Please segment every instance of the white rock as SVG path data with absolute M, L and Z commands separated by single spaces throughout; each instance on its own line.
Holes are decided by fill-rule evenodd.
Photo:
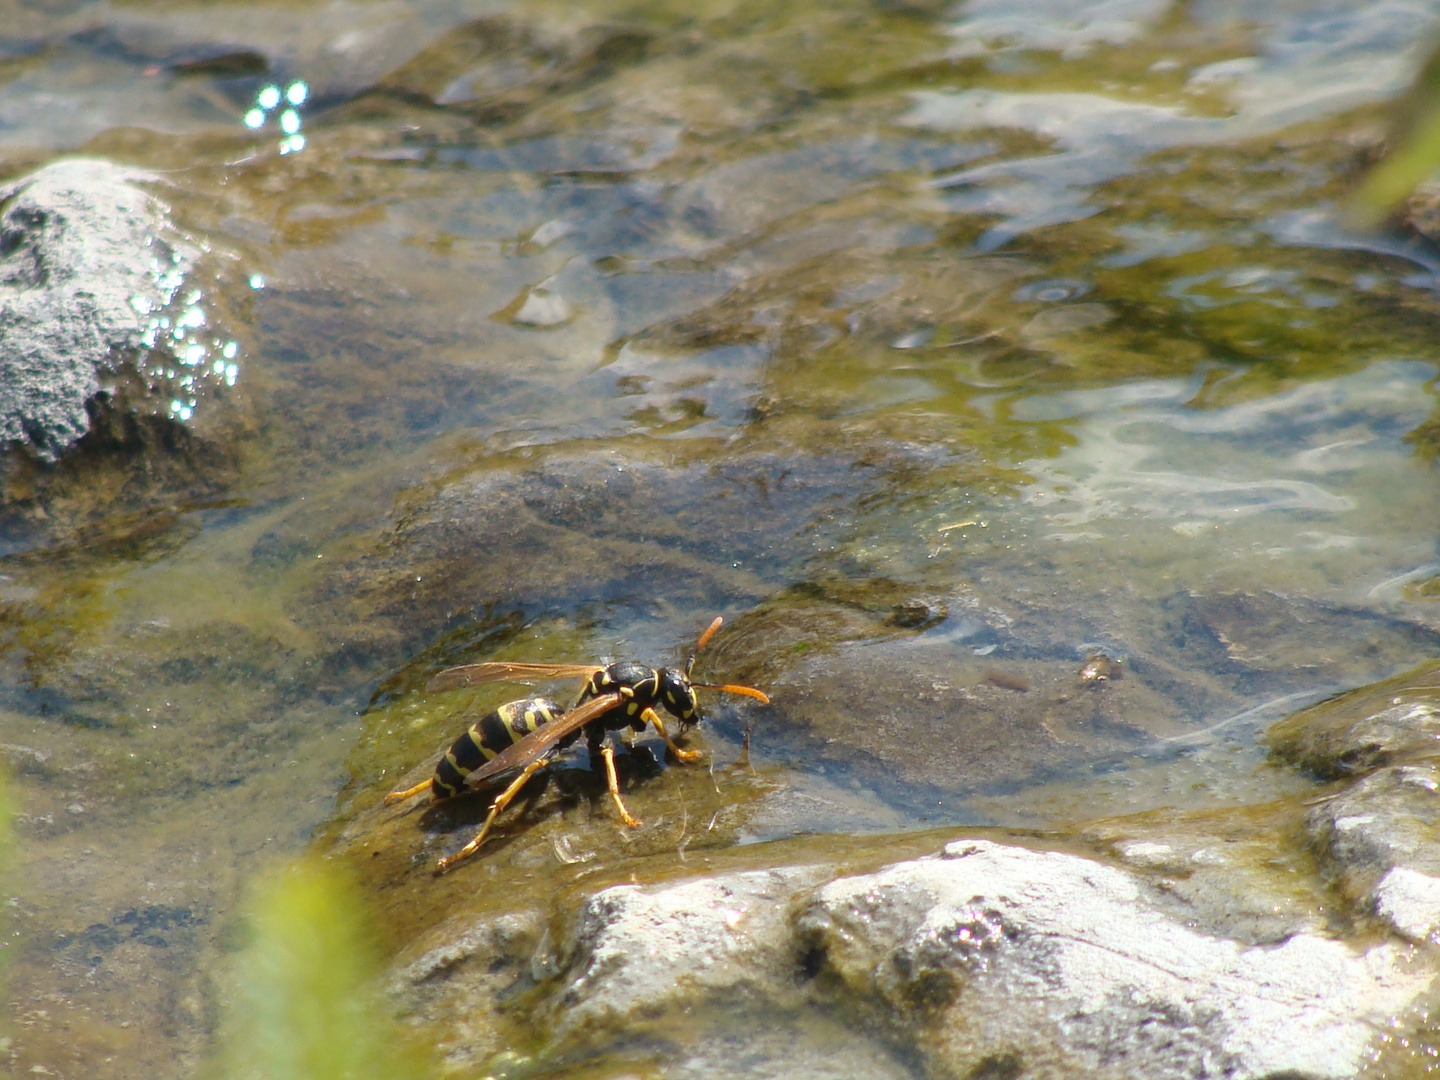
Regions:
M 1377 915 L 1391 924 L 1399 932 L 1409 938 L 1420 941 L 1430 940 L 1440 927 L 1440 879 L 1406 867 L 1394 867 L 1388 871 L 1375 887 L 1372 894 Z
M 898 864 L 878 873 L 835 881 L 818 890 L 800 925 L 852 991 L 883 1001 L 904 1023 L 917 1025 L 939 1072 L 964 1076 L 1018 1052 L 1026 1077 L 1262 1077 L 1280 1074 L 1347 1078 L 1359 1072 L 1380 1026 L 1399 1012 L 1430 982 L 1429 972 L 1409 967 L 1409 949 L 1386 943 L 1361 954 L 1339 941 L 1299 934 L 1277 947 L 1251 947 L 1194 931 L 1149 903 L 1139 881 L 1126 872 L 1073 856 L 969 841 L 949 845 L 941 857 Z
M 585 901 L 560 964 L 565 976 L 552 1002 L 558 1013 L 557 1031 L 563 1034 L 585 1024 L 626 1023 L 631 1016 L 685 1004 L 715 993 L 747 990 L 768 993 L 790 967 L 791 935 L 788 902 L 801 890 L 824 879 L 823 869 L 801 866 L 694 880 L 667 887 L 620 886 L 602 891 Z

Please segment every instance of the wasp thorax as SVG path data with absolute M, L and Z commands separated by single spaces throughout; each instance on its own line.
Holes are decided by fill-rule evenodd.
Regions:
M 606 668 L 595 677 L 595 685 L 603 692 L 609 692 L 619 688 L 633 689 L 643 692 L 645 685 L 655 679 L 655 671 L 647 666 L 631 661 L 621 661 Z

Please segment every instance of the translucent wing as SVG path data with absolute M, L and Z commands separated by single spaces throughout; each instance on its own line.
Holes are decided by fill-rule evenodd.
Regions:
M 429 680 L 426 687 L 427 691 L 436 692 L 501 681 L 532 682 L 550 679 L 587 678 L 602 669 L 603 665 L 542 664 L 501 662 L 486 662 L 453 667 L 439 672 Z

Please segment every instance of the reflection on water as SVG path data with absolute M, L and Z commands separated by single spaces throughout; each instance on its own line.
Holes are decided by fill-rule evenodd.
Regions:
M 243 117 L 243 123 L 247 128 L 258 131 L 264 129 L 273 115 L 283 136 L 278 145 L 279 154 L 284 155 L 304 150 L 307 138 L 301 133 L 302 121 L 299 107 L 305 103 L 309 95 L 309 87 L 302 81 L 294 81 L 284 88 L 273 84 L 264 86 L 256 95 L 255 104 Z
M 60 151 L 115 158 L 162 174 L 195 256 L 156 257 L 130 303 L 169 415 L 198 431 L 209 391 L 239 387 L 256 402 L 226 497 L 198 504 L 125 498 L 135 474 L 99 471 L 121 508 L 91 531 L 49 529 L 67 507 L 41 507 L 0 568 L 0 752 L 16 774 L 23 954 L 12 967 L 17 992 L 40 1005 L 0 1061 L 36 1075 L 185 1075 L 205 1055 L 222 991 L 213 975 L 244 876 L 298 851 L 337 808 L 343 822 L 464 718 L 419 690 L 429 665 L 475 659 L 671 658 L 718 611 L 730 620 L 704 662 L 777 691 L 753 739 L 758 778 L 662 777 L 636 791 L 672 817 L 627 852 L 678 844 L 688 798 L 721 823 L 704 843 L 963 821 L 1067 830 L 1098 814 L 1243 805 L 1304 788 L 1304 778 L 1259 770 L 1261 728 L 1291 707 L 1435 654 L 1435 475 L 1407 438 L 1435 412 L 1434 257 L 1402 236 L 1356 233 L 1334 212 L 1357 161 L 1374 147 L 1383 104 L 1415 70 L 1435 13 L 1404 2 L 1311 5 L 975 0 L 959 5 L 798 4 L 670 9 L 442 0 L 250 7 L 179 2 L 164 6 L 0 4 L 0 159 L 18 176 Z M 736 760 L 745 715 L 717 705 L 703 737 L 720 762 Z M 545 881 L 555 861 L 521 829 L 505 852 Z M 400 868 L 426 832 L 409 822 L 382 855 Z M 1125 677 L 1087 682 L 1079 672 L 1100 651 Z M 427 917 L 412 893 L 393 933 Z
M 169 410 L 174 419 L 191 421 L 205 384 L 235 386 L 239 373 L 239 342 L 202 333 L 209 321 L 201 289 L 183 289 L 186 278 L 179 265 L 166 271 L 157 260 L 152 260 L 151 267 L 161 291 L 159 305 L 140 295 L 132 296 L 131 305 L 140 316 L 148 317 L 139 341 L 150 353 L 141 361 L 141 374 L 164 379 L 180 395 L 171 400 Z

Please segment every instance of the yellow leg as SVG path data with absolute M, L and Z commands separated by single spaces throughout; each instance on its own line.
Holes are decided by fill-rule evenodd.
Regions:
M 601 754 L 606 768 L 608 789 L 611 796 L 625 825 L 632 828 L 639 827 L 642 823 L 628 812 L 619 794 L 618 781 L 614 763 L 614 749 L 607 743 L 601 749 Z
M 498 814 L 509 804 L 520 790 L 538 770 L 550 762 L 542 757 L 525 766 L 518 777 L 493 801 L 490 811 L 479 833 L 466 845 L 454 855 L 441 858 L 437 864 L 437 871 L 443 872 L 470 855 L 481 846 Z
M 427 779 L 421 783 L 405 790 L 392 792 L 386 795 L 384 802 L 388 805 L 404 800 L 420 793 L 431 787 L 432 783 L 431 779 Z
M 654 726 L 670 752 L 682 763 L 692 763 L 702 758 L 703 752 L 696 750 L 686 750 L 679 747 L 673 742 L 656 710 L 650 708 L 641 713 L 642 717 Z

